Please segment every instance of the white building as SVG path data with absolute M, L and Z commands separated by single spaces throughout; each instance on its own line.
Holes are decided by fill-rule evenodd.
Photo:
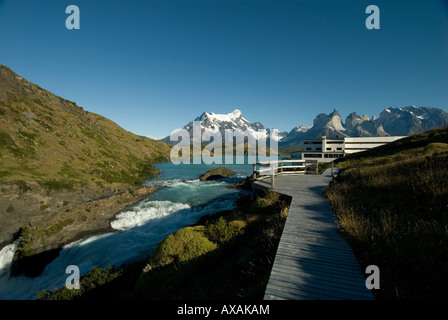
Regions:
M 350 154 L 367 150 L 373 148 L 395 141 L 399 139 L 405 138 L 405 136 L 386 136 L 382 137 L 344 137 L 344 150 L 345 154 Z
M 363 151 L 389 143 L 399 139 L 404 138 L 404 136 L 367 137 L 348 137 L 333 139 L 327 139 L 325 135 L 318 139 L 306 139 L 303 143 L 303 150 L 301 153 L 302 160 L 317 160 L 320 162 L 330 162 L 335 159 L 344 157 L 345 155 Z

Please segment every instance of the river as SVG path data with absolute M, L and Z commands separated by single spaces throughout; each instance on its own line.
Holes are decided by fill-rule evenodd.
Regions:
M 17 244 L 13 243 L 3 248 L 0 252 L 0 299 L 7 300 L 29 300 L 36 299 L 37 292 L 63 287 L 68 276 L 65 272 L 67 266 L 72 265 L 78 266 L 82 275 L 94 267 L 107 268 L 110 264 L 119 267 L 148 257 L 156 246 L 168 235 L 182 228 L 195 223 L 201 216 L 225 210 L 230 210 L 234 208 L 234 203 L 241 191 L 227 187 L 231 184 L 236 183 L 252 173 L 252 164 L 209 165 L 160 163 L 156 166 L 162 171 L 159 175 L 144 182 L 149 186 L 167 186 L 150 195 L 144 200 L 128 208 L 116 216 L 110 225 L 118 232 L 111 232 L 99 235 L 89 236 L 69 244 L 63 247 L 58 257 L 48 264 L 39 276 L 34 278 L 23 276 L 10 277 L 10 270 L 11 263 Z M 206 171 L 219 166 L 227 166 L 236 173 L 235 177 L 211 181 L 199 181 L 198 177 Z

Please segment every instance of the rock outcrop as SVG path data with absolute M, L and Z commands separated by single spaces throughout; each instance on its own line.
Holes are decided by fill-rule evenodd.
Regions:
M 213 169 L 212 169 L 208 171 L 204 174 L 199 177 L 199 180 L 202 181 L 214 180 L 233 176 L 235 173 L 230 169 L 226 167 L 221 167 Z

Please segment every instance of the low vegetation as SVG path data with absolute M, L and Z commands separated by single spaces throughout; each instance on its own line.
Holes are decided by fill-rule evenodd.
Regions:
M 336 214 L 343 232 L 352 246 L 363 269 L 370 265 L 376 265 L 380 268 L 381 282 L 379 290 L 374 290 L 377 299 L 444 299 L 448 298 L 448 235 L 448 126 L 409 137 L 370 151 L 356 154 L 337 163 L 341 171 L 336 181 L 329 186 L 325 192 Z
M 58 290 L 59 289 L 55 289 L 48 291 L 44 290 L 38 293 L 37 299 L 42 300 L 72 300 L 82 296 L 88 292 L 104 285 L 111 282 L 115 279 L 122 275 L 123 271 L 121 270 L 115 270 L 114 266 L 110 265 L 108 269 L 97 268 L 95 267 L 88 273 L 80 279 L 80 289 L 68 289 L 66 288 Z
M 197 224 L 181 229 L 164 239 L 148 258 L 119 270 L 103 270 L 97 284 L 90 272 L 81 278 L 82 291 L 73 295 L 67 288 L 39 293 L 39 299 L 93 299 L 97 298 L 108 299 L 192 300 L 201 299 L 262 299 L 286 217 L 289 200 L 276 193 L 269 192 L 253 201 L 250 196 L 241 196 L 237 201 L 237 206 L 235 210 L 202 217 Z M 94 269 L 92 274 L 98 274 L 98 270 Z M 104 274 L 111 273 L 109 277 Z

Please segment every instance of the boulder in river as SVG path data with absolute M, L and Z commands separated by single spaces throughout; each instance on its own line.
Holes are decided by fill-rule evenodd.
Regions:
M 214 180 L 233 176 L 235 173 L 230 169 L 226 167 L 221 167 L 213 169 L 212 169 L 208 171 L 204 174 L 199 177 L 199 180 L 202 181 Z

